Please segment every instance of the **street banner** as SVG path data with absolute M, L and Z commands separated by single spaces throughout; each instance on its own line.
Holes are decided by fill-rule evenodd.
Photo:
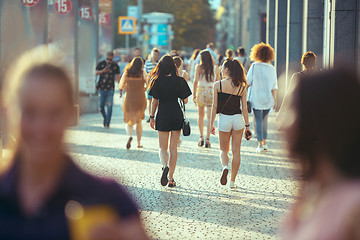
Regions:
M 112 41 L 113 37 L 112 28 L 112 0 L 99 0 L 99 54 L 101 59 L 105 59 L 106 52 L 111 51 L 113 50 Z
M 95 75 L 95 70 L 97 62 L 97 23 L 95 15 L 97 13 L 96 4 L 96 0 L 79 0 L 79 8 L 78 15 L 79 13 L 78 24 L 78 67 L 79 89 L 80 94 L 82 93 L 89 94 L 93 94 L 96 92 L 95 83 L 96 76 Z

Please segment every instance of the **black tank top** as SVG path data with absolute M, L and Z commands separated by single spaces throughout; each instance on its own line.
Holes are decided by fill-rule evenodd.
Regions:
M 220 92 L 218 92 L 218 96 L 217 113 L 221 113 L 225 115 L 230 115 L 241 114 L 242 112 L 240 108 L 241 104 L 241 96 L 239 96 L 240 91 L 242 88 L 240 87 L 238 92 L 236 95 L 225 93 L 222 92 L 222 88 L 221 81 L 220 82 Z

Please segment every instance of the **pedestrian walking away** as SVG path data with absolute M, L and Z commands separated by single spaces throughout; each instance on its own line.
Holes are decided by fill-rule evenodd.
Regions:
M 100 78 L 97 84 L 97 88 L 99 97 L 99 110 L 103 117 L 103 126 L 109 129 L 112 115 L 113 101 L 114 90 L 115 84 L 115 76 L 118 83 L 121 77 L 120 73 L 120 69 L 117 63 L 113 62 L 113 58 L 114 56 L 113 52 L 108 52 L 107 55 L 106 60 L 99 62 L 96 68 L 96 75 L 100 75 Z
M 148 239 L 142 225 L 137 207 L 125 189 L 113 180 L 97 178 L 80 169 L 71 157 L 67 153 L 64 141 L 67 127 L 71 124 L 74 118 L 74 93 L 72 87 L 73 81 L 59 64 L 59 57 L 51 56 L 43 53 L 49 51 L 47 47 L 32 50 L 24 55 L 9 73 L 5 85 L 5 104 L 9 119 L 11 119 L 9 131 L 17 138 L 16 146 L 12 149 L 9 164 L 0 175 L 0 239 L 53 239 L 57 240 L 80 239 Z M 94 212 L 103 217 L 94 216 Z
M 252 134 L 250 129 L 247 106 L 247 82 L 245 72 L 241 64 L 238 60 L 227 59 L 224 63 L 221 70 L 225 78 L 214 84 L 214 101 L 212 106 L 211 125 L 211 133 L 215 135 L 215 125 L 214 125 L 216 114 L 219 114 L 218 125 L 220 149 L 220 157 L 223 169 L 220 181 L 221 185 L 226 185 L 227 181 L 229 158 L 228 154 L 231 142 L 232 157 L 233 157 L 231 164 L 231 175 L 230 188 L 235 188 L 235 180 L 240 166 L 241 158 L 240 153 L 242 137 L 245 129 L 245 136 L 247 140 L 250 140 Z
M 201 50 L 199 49 L 195 49 L 193 52 L 193 53 L 188 63 L 188 70 L 187 68 L 189 75 L 190 81 L 194 81 L 195 72 L 195 68 L 197 63 L 196 64 L 196 59 Z
M 254 112 L 256 126 L 256 134 L 258 142 L 258 147 L 256 148 L 256 152 L 261 153 L 268 151 L 267 140 L 268 119 L 268 115 L 272 107 L 275 111 L 277 104 L 277 78 L 276 69 L 270 64 L 274 59 L 275 54 L 273 48 L 268 44 L 261 43 L 255 45 L 251 50 L 251 60 L 255 62 L 251 66 L 247 75 L 248 83 L 250 87 L 248 100 L 251 102 L 251 106 Z
M 202 51 L 205 51 L 206 50 L 210 52 L 213 58 L 214 64 L 218 64 L 217 65 L 220 63 L 218 58 L 218 54 L 214 51 L 216 51 L 214 43 L 209 43 L 205 46 L 207 47 Z M 200 62 L 200 55 L 197 55 L 196 62 L 198 65 Z
M 193 85 L 194 96 L 193 99 L 194 103 L 198 106 L 198 123 L 200 134 L 200 138 L 198 142 L 198 146 L 204 146 L 207 148 L 211 147 L 210 139 L 211 123 L 210 125 L 211 115 L 211 109 L 213 102 L 213 88 L 214 82 L 220 80 L 220 74 L 219 67 L 215 64 L 211 55 L 209 51 L 205 50 L 200 52 L 200 64 L 196 65 L 195 72 L 195 77 Z M 205 107 L 207 111 L 207 125 L 206 140 L 204 140 L 204 135 L 203 131 L 205 123 L 204 119 L 205 113 Z
M 142 148 L 141 142 L 142 132 L 143 130 L 142 125 L 142 121 L 145 117 L 146 103 L 147 105 L 145 93 L 147 85 L 147 77 L 143 65 L 143 60 L 139 57 L 135 57 L 129 64 L 126 68 L 124 73 L 120 81 L 119 87 L 120 93 L 120 97 L 122 97 L 122 91 L 125 90 L 125 97 L 123 105 L 124 121 L 126 124 L 126 132 L 129 138 L 125 148 L 130 149 L 133 138 L 133 126 L 136 125 L 137 145 L 138 148 Z
M 229 59 L 230 60 L 234 59 L 235 55 L 234 51 L 231 49 L 227 49 L 225 53 L 225 59 L 224 57 L 220 63 L 220 67 L 221 66 L 223 65 L 225 61 Z
M 162 56 L 162 58 L 150 74 L 152 81 L 149 94 L 153 97 L 150 119 L 151 117 L 150 126 L 158 131 L 159 141 L 159 155 L 162 166 L 161 184 L 164 186 L 175 187 L 174 173 L 177 161 L 177 146 L 180 135 L 180 131 L 183 127 L 184 119 L 183 113 L 178 102 L 179 97 L 186 104 L 190 95 L 192 94 L 188 85 L 184 78 L 177 76 L 177 70 L 173 58 L 169 55 Z M 170 153 L 170 158 L 168 152 L 168 148 Z
M 246 73 L 248 72 L 251 64 L 251 62 L 248 56 L 246 56 L 245 48 L 240 46 L 237 50 L 237 52 L 238 56 L 234 58 L 238 60 L 239 60 L 241 64 L 242 64 L 244 68 Z
M 146 60 L 145 63 L 145 70 L 147 74 L 151 74 L 150 73 L 155 67 L 159 61 L 160 57 L 160 50 L 156 48 L 153 48 L 150 55 L 150 60 Z M 149 94 L 149 91 L 147 91 L 148 109 L 149 117 L 150 115 L 152 98 Z M 150 116 L 147 121 L 148 122 L 150 122 Z M 149 81 L 150 83 L 150 78 Z
M 301 62 L 303 70 L 299 72 L 293 74 L 290 81 L 289 86 L 287 89 L 280 108 L 277 114 L 277 121 L 281 121 L 281 119 L 286 117 L 286 110 L 289 109 L 285 106 L 289 104 L 289 95 L 288 93 L 293 89 L 294 89 L 302 75 L 306 75 L 314 73 L 316 70 L 316 55 L 311 51 L 309 51 L 302 55 Z
M 184 78 L 187 82 L 189 81 L 189 77 L 187 71 L 183 69 L 183 60 L 179 57 L 177 56 L 173 58 L 174 60 L 175 65 L 177 69 L 177 75 Z

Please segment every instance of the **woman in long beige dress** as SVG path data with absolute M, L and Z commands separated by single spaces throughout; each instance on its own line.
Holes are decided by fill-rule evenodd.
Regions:
M 137 146 L 138 148 L 142 148 L 141 142 L 142 132 L 142 121 L 146 115 L 144 113 L 147 105 L 145 93 L 147 85 L 147 78 L 146 74 L 143 69 L 144 64 L 142 59 L 140 57 L 136 57 L 131 61 L 125 69 L 124 73 L 120 81 L 119 87 L 120 91 L 120 97 L 122 97 L 122 90 L 125 90 L 125 97 L 123 105 L 124 121 L 126 124 L 126 132 L 129 137 L 126 147 L 128 149 L 130 149 L 133 138 L 133 126 L 136 125 L 136 132 L 138 145 Z

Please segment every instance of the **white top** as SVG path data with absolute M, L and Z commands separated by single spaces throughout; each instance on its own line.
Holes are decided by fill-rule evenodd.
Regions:
M 278 89 L 277 82 L 277 77 L 276 70 L 271 64 L 260 62 L 254 62 L 251 66 L 247 75 L 247 81 L 250 86 L 248 96 L 248 100 L 252 103 L 252 108 L 259 110 L 267 110 L 272 108 L 275 104 L 273 96 L 271 90 Z
M 198 86 L 206 87 L 211 86 L 211 87 L 213 86 L 216 79 L 216 65 L 214 65 L 213 72 L 213 76 L 211 80 L 213 81 L 209 82 L 206 79 L 204 71 L 202 69 L 202 73 L 200 75 L 199 79 Z

